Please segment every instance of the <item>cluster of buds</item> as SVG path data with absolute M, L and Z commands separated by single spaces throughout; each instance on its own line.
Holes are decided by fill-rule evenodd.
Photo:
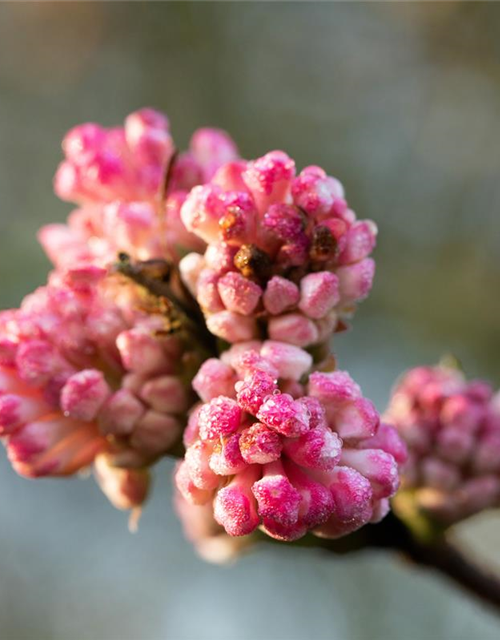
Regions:
M 408 446 L 409 456 L 403 471 L 403 484 L 400 499 L 414 501 L 418 509 L 442 525 L 452 524 L 485 509 L 500 505 L 500 394 L 495 396 L 489 383 L 478 380 L 467 381 L 459 370 L 450 366 L 443 365 L 434 367 L 417 367 L 404 375 L 394 389 L 386 416 L 396 427 Z
M 20 309 L 0 313 L 0 434 L 14 469 L 22 475 L 29 477 L 70 475 L 96 462 L 96 477 L 111 501 L 120 508 L 130 508 L 143 502 L 147 494 L 148 478 L 147 467 L 170 448 L 181 434 L 183 418 L 191 403 L 190 380 L 203 354 L 193 352 L 195 344 L 188 348 L 179 335 L 169 335 L 165 317 L 159 313 L 144 313 L 132 299 L 140 294 L 131 285 L 112 283 L 103 270 L 91 267 L 51 275 L 49 283 L 24 299 Z
M 346 202 L 342 185 L 317 166 L 309 166 L 296 176 L 294 161 L 281 151 L 275 151 L 253 161 L 230 162 L 219 169 L 209 183 L 193 188 L 181 208 L 181 217 L 185 227 L 208 244 L 204 255 L 194 252 L 182 258 L 180 266 L 183 279 L 205 313 L 207 326 L 212 333 L 230 343 L 266 338 L 305 347 L 324 342 L 344 326 L 344 319 L 353 313 L 356 302 L 366 297 L 371 288 L 375 264 L 369 255 L 374 248 L 377 230 L 374 222 L 358 220 Z
M 63 142 L 64 159 L 55 176 L 55 191 L 62 199 L 77 202 L 81 206 L 71 214 L 66 225 L 54 224 L 44 227 L 39 234 L 40 240 L 50 258 L 58 268 L 74 267 L 78 263 L 89 263 L 105 266 L 115 259 L 118 252 L 126 252 L 139 261 L 162 257 L 175 260 L 188 251 L 202 251 L 205 243 L 186 230 L 180 219 L 180 209 L 190 189 L 211 179 L 215 172 L 222 164 L 235 160 L 238 156 L 237 148 L 231 138 L 223 131 L 207 128 L 198 129 L 193 135 L 187 152 L 176 155 L 166 116 L 151 109 L 143 109 L 128 115 L 123 126 L 107 129 L 92 123 L 77 126 L 66 135 Z
M 184 437 L 187 452 L 176 473 L 176 485 L 184 499 L 195 505 L 213 505 L 214 518 L 230 536 L 246 536 L 259 527 L 270 536 L 285 541 L 296 540 L 310 531 L 320 536 L 335 538 L 351 532 L 370 522 L 378 522 L 389 510 L 389 498 L 397 491 L 399 480 L 398 467 L 405 459 L 405 447 L 393 428 L 381 423 L 374 405 L 362 395 L 360 388 L 345 371 L 311 372 L 312 357 L 297 346 L 275 341 L 240 343 L 223 353 L 220 359 L 207 359 L 194 379 L 193 386 L 203 402 L 192 411 Z

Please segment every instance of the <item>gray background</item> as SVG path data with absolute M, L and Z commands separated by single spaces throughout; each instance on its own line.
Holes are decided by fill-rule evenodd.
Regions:
M 50 183 L 60 156 L 59 143 L 65 131 L 80 121 L 93 120 L 109 125 L 120 122 L 129 111 L 147 104 L 168 111 L 177 143 L 184 147 L 193 128 L 208 124 L 230 129 L 247 158 L 281 147 L 297 159 L 297 165 L 320 164 L 344 182 L 350 202 L 361 217 L 371 217 L 379 223 L 378 270 L 374 293 L 358 312 L 354 331 L 334 339 L 339 358 L 382 410 L 392 382 L 401 370 L 451 351 L 460 356 L 470 374 L 489 377 L 499 386 L 500 194 L 500 7 L 493 4 L 458 3 L 420 4 L 209 3 L 129 4 L 115 3 L 1 4 L 0 14 L 0 305 L 7 308 L 44 280 L 49 266 L 35 240 L 36 228 L 46 221 L 63 220 L 71 208 L 54 197 Z M 412 568 L 387 555 L 364 555 L 340 560 L 290 548 L 264 548 L 229 568 L 212 567 L 199 561 L 183 538 L 170 506 L 170 466 L 166 461 L 158 467 L 156 490 L 135 537 L 127 533 L 125 515 L 112 510 L 90 480 L 30 482 L 17 477 L 0 456 L 0 639 L 12 640 L 306 639 L 381 640 L 498 638 L 498 620 L 440 578 Z M 457 534 L 479 557 L 500 569 L 500 518 L 493 513 L 462 526 Z

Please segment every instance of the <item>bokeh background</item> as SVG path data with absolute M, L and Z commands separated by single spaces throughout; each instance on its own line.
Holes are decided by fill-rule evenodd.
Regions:
M 24 294 L 45 280 L 48 264 L 34 236 L 42 222 L 63 220 L 71 208 L 54 197 L 51 184 L 64 132 L 78 122 L 93 120 L 110 126 L 141 105 L 151 105 L 168 111 L 178 146 L 185 146 L 194 127 L 210 124 L 228 129 L 238 141 L 243 155 L 251 158 L 274 148 L 286 149 L 300 165 L 321 164 L 345 183 L 349 200 L 360 216 L 373 218 L 379 224 L 378 271 L 374 293 L 358 312 L 354 331 L 334 339 L 339 358 L 382 410 L 398 372 L 418 363 L 435 362 L 444 351 L 457 354 L 470 374 L 489 377 L 499 386 L 500 316 L 500 6 L 493 3 L 354 4 L 302 3 L 111 3 L 17 3 L 0 5 L 0 307 L 16 306 Z M 156 490 L 136 536 L 129 535 L 124 515 L 110 508 L 91 480 L 29 482 L 14 475 L 3 455 L 0 459 L 0 637 L 4 640 L 240 640 L 269 639 L 396 640 L 498 638 L 499 620 L 441 579 L 382 553 L 339 559 L 283 547 L 264 548 L 229 568 L 205 565 L 184 541 L 170 504 L 170 464 L 158 466 Z M 457 533 L 476 555 L 500 571 L 500 517 L 494 514 L 473 520 Z

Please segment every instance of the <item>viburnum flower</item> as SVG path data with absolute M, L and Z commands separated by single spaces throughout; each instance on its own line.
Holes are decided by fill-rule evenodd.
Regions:
M 222 164 L 239 158 L 236 146 L 226 132 L 217 129 L 201 128 L 193 134 L 188 151 L 176 156 L 167 116 L 151 109 L 146 108 L 128 115 L 123 127 L 105 128 L 93 123 L 80 125 L 71 130 L 62 141 L 65 159 L 59 167 L 54 180 L 55 191 L 62 199 L 78 203 L 80 208 L 72 212 L 66 224 L 52 224 L 42 228 L 38 236 L 49 257 L 56 267 L 74 267 L 82 262 L 106 266 L 115 259 L 118 252 L 125 252 L 138 261 L 164 257 L 176 262 L 187 250 L 203 250 L 204 242 L 186 230 L 180 219 L 180 208 L 192 186 L 208 181 Z
M 311 372 L 312 358 L 307 352 L 296 346 L 275 341 L 255 342 L 237 344 L 217 358 L 206 360 L 193 380 L 193 386 L 203 402 L 192 411 L 184 437 L 186 453 L 176 472 L 176 484 L 183 497 L 193 505 L 213 504 L 214 519 L 232 536 L 246 536 L 259 527 L 276 539 L 290 541 L 300 538 L 309 531 L 321 536 L 336 538 L 383 518 L 389 508 L 389 499 L 397 490 L 399 482 L 398 465 L 405 460 L 405 447 L 393 428 L 380 422 L 375 406 L 363 396 L 359 387 L 345 371 Z
M 104 270 L 91 266 L 50 275 L 49 284 L 25 298 L 19 309 L 2 312 L 0 316 L 0 434 L 14 469 L 22 475 L 30 477 L 70 475 L 88 466 L 99 456 L 95 474 L 104 491 L 115 505 L 126 509 L 141 502 L 147 494 L 148 478 L 145 469 L 167 451 L 180 436 L 184 417 L 192 402 L 190 380 L 204 356 L 195 339 L 183 340 L 182 334 L 171 334 L 167 316 L 152 308 L 147 311 L 139 305 L 146 305 L 148 299 L 134 285 L 106 275 Z
M 401 501 L 410 499 L 426 514 L 439 523 L 449 525 L 485 509 L 500 506 L 500 394 L 494 395 L 490 384 L 481 380 L 467 381 L 461 371 L 451 365 L 417 367 L 404 374 L 395 387 L 385 417 L 394 424 L 406 442 L 409 450 L 409 458 L 403 470 L 403 486 L 400 495 Z
M 274 151 L 253 161 L 234 161 L 221 167 L 209 183 L 192 189 L 181 208 L 181 217 L 187 229 L 208 244 L 204 255 L 194 252 L 182 259 L 180 267 L 183 278 L 205 313 L 208 328 L 212 333 L 231 343 L 266 337 L 304 347 L 327 341 L 333 332 L 342 328 L 344 319 L 352 315 L 356 303 L 366 297 L 371 288 L 375 265 L 369 255 L 374 248 L 377 229 L 371 220 L 358 220 L 346 202 L 342 185 L 317 166 L 308 166 L 297 176 L 294 161 L 281 151 Z

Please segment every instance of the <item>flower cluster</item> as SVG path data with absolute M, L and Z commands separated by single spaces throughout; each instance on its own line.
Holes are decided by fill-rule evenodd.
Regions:
M 147 492 L 147 474 L 143 469 L 168 450 L 181 434 L 183 416 L 191 404 L 190 377 L 188 371 L 196 368 L 201 356 L 185 345 L 179 337 L 168 335 L 165 318 L 161 314 L 141 312 L 131 299 L 136 293 L 130 286 L 111 281 L 100 268 L 88 267 L 50 275 L 49 284 L 25 298 L 20 309 L 0 313 L 0 433 L 13 466 L 18 473 L 30 477 L 71 474 L 91 464 L 99 453 L 97 477 L 104 491 L 117 506 L 128 508 L 143 501 Z
M 456 522 L 485 509 L 500 505 L 500 395 L 494 396 L 491 386 L 486 382 L 478 380 L 467 381 L 459 370 L 445 366 L 415 368 L 404 375 L 394 389 L 386 416 L 396 427 L 406 442 L 409 450 L 409 459 L 403 470 L 403 487 L 416 502 L 417 506 L 436 520 L 445 524 Z
M 388 499 L 396 492 L 399 482 L 398 465 L 405 460 L 405 447 L 392 427 L 380 423 L 374 404 L 362 396 L 360 387 L 343 371 L 309 373 L 313 360 L 308 353 L 293 345 L 274 341 L 239 343 L 221 355 L 221 359 L 207 359 L 192 383 L 203 402 L 192 413 L 184 435 L 186 454 L 176 473 L 177 487 L 185 499 L 193 504 L 204 505 L 212 502 L 215 519 L 232 536 L 245 536 L 260 526 L 268 535 L 281 540 L 296 540 L 311 530 L 317 535 L 334 538 L 355 530 L 369 522 L 377 522 L 389 509 Z
M 194 252 L 183 258 L 179 267 L 184 280 L 205 313 L 207 326 L 212 333 L 230 343 L 266 337 L 304 347 L 327 341 L 334 331 L 343 327 L 343 318 L 352 314 L 356 303 L 369 293 L 374 273 L 374 261 L 368 257 L 375 245 L 377 227 L 373 222 L 357 220 L 354 212 L 348 207 L 341 184 L 318 167 L 309 166 L 296 176 L 294 161 L 281 151 L 275 151 L 250 162 L 232 162 L 222 166 L 209 183 L 194 188 L 181 207 L 181 216 L 186 228 L 208 244 L 204 255 Z
M 56 192 L 62 199 L 77 202 L 81 206 L 70 215 L 67 224 L 54 224 L 43 227 L 38 236 L 49 257 L 58 268 L 74 267 L 78 263 L 89 263 L 105 266 L 115 260 L 118 252 L 126 252 L 135 259 L 168 258 L 175 261 L 185 252 L 191 250 L 203 250 L 204 242 L 186 230 L 180 219 L 180 209 L 190 189 L 209 180 L 222 164 L 237 159 L 238 153 L 235 144 L 225 132 L 215 129 L 205 128 L 197 130 L 192 137 L 188 151 L 176 157 L 167 117 L 151 109 L 143 109 L 127 116 L 123 127 L 106 129 L 96 124 L 89 123 L 75 127 L 64 137 L 63 146 L 65 157 L 56 174 L 54 183 Z

